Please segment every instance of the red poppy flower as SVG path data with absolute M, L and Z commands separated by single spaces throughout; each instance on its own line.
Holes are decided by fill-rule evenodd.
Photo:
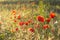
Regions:
M 13 17 L 16 18 L 16 16 Z
M 14 10 L 11 12 L 16 13 L 16 11 Z
M 28 20 L 28 23 L 32 23 L 33 22 L 30 18 L 30 20 Z
M 40 25 L 36 24 L 35 25 L 34 27 L 36 28 L 40 28 Z
M 50 15 L 51 18 L 54 18 L 56 16 L 54 12 L 51 12 Z
M 14 20 L 14 22 L 17 22 L 17 20 Z
M 22 26 L 24 25 L 24 22 L 19 22 L 19 25 Z
M 14 32 L 16 31 L 13 29 L 9 31 Z
M 1 20 L 0 23 L 1 24 L 2 24 Z
M 33 32 L 34 32 L 34 29 L 33 28 L 29 28 L 28 31 Z
M 16 10 L 13 10 L 12 13 L 13 14 L 15 15 L 16 14 Z
M 43 29 L 45 29 L 49 28 L 49 25 L 47 24 L 46 23 L 43 27 Z
M 51 32 L 54 33 L 55 31 L 55 29 L 51 29 Z
M 50 22 L 51 18 L 46 18 L 46 21 L 49 22 Z
M 18 31 L 18 28 L 14 29 L 17 31 Z
M 21 17 L 20 14 L 17 18 L 18 19 L 22 18 Z
M 44 22 L 45 21 L 43 16 L 37 16 L 37 20 L 41 22 Z
M 25 25 L 28 25 L 30 23 L 26 22 L 25 21 Z

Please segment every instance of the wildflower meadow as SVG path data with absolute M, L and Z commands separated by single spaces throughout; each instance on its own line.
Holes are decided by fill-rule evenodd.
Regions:
M 52 10 L 49 11 L 50 8 L 51 10 L 51 7 L 49 3 L 45 4 L 42 0 L 37 3 L 33 1 L 29 3 L 29 2 L 22 3 L 18 2 L 13 4 L 8 2 L 7 4 L 7 1 L 5 5 L 5 3 L 1 3 L 0 6 L 0 40 L 60 40 L 60 14 L 59 14 L 56 12 Z

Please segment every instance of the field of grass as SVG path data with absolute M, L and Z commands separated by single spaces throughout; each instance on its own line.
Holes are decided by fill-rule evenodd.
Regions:
M 0 4 L 0 40 L 59 40 L 60 38 L 60 14 L 58 14 L 52 11 L 48 11 L 47 9 L 49 8 L 49 4 L 48 7 L 45 3 L 44 5 L 43 2 L 40 2 L 39 5 L 37 5 L 33 2 L 29 4 L 23 4 L 25 3 L 19 4 L 20 3 L 14 4 Z

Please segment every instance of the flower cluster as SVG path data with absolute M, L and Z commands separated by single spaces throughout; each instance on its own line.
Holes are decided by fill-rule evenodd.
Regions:
M 39 22 L 38 24 L 34 22 L 33 19 L 30 19 L 26 21 L 20 21 L 20 22 L 18 22 L 18 24 L 20 27 L 22 27 L 26 25 L 27 26 L 33 25 L 34 27 L 28 27 L 28 31 L 34 32 L 35 31 L 35 28 L 38 28 L 39 29 L 41 28 L 41 25 L 42 25 L 42 27 L 45 31 L 47 29 L 50 28 L 49 23 L 50 23 L 51 19 L 54 19 L 55 16 L 57 15 L 54 13 L 53 12 L 50 12 L 49 17 L 47 18 L 44 17 L 44 16 L 38 15 L 38 16 L 36 16 L 36 21 Z M 16 19 L 17 18 L 18 20 L 14 20 L 14 22 L 17 22 L 18 20 L 21 20 L 21 16 L 19 15 L 16 17 L 15 15 L 14 18 Z M 20 28 L 16 28 L 16 31 Z M 43 23 L 43 24 L 40 25 L 40 23 Z M 15 11 L 13 13 L 15 13 Z M 46 23 L 45 22 L 46 22 Z M 45 23 L 45 24 L 44 23 Z M 47 24 L 48 23 L 48 24 Z

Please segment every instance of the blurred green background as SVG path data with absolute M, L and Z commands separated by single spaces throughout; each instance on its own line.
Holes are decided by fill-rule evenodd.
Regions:
M 54 12 L 60 13 L 60 0 L 0 0 L 0 8 L 2 8 L 2 6 L 4 7 L 4 5 L 9 5 L 10 6 L 10 5 L 15 5 L 19 3 L 19 5 L 24 3 L 24 5 L 29 5 L 29 3 L 31 3 L 31 2 L 35 2 L 35 4 L 37 4 L 37 5 L 39 4 L 39 1 L 43 1 L 44 2 L 44 4 L 48 4 L 49 5 L 49 9 L 48 9 L 49 11 L 54 11 Z M 10 7 L 7 7 L 7 8 L 10 8 Z M 1 4 L 2 4 L 2 5 Z M 48 7 L 48 6 L 47 7 Z M 0 10 L 1 10 L 1 9 Z

